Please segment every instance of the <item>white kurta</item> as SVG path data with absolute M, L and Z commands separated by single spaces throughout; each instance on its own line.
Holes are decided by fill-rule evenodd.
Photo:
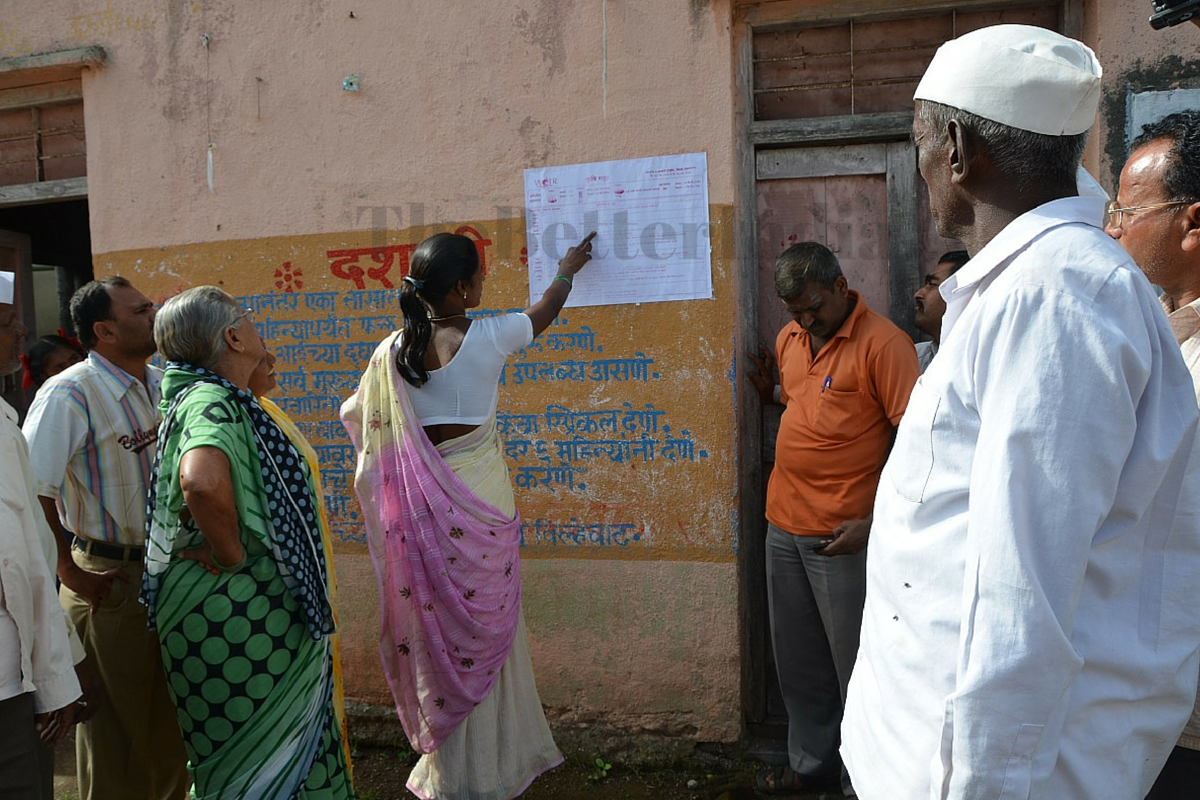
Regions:
M 35 710 L 40 713 L 59 709 L 80 697 L 80 689 L 73 666 L 72 645 L 74 630 L 58 602 L 52 573 L 48 565 L 46 546 L 55 547 L 36 494 L 35 484 L 29 464 L 27 445 L 16 423 L 17 413 L 0 398 L 0 677 L 0 701 L 27 692 L 34 692 Z
M 948 304 L 938 356 L 916 385 L 880 483 L 868 559 L 868 587 L 860 649 L 844 717 L 842 753 L 860 798 L 895 798 L 1133 800 L 1148 791 L 1191 711 L 1200 656 L 1200 466 L 1197 456 L 1197 409 L 1190 377 L 1152 288 L 1124 251 L 1098 229 L 1102 200 L 1072 197 L 1043 205 L 1011 223 L 940 288 Z

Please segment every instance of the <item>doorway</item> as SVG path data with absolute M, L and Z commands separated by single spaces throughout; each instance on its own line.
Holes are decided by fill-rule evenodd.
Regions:
M 19 288 L 19 309 L 29 333 L 22 347 L 22 353 L 39 337 L 64 331 L 69 336 L 75 336 L 69 313 L 69 300 L 74 291 L 93 277 L 88 206 L 87 198 L 56 202 L 0 207 L 0 269 L 17 272 Z M 23 416 L 33 398 L 34 391 L 22 389 L 23 371 L 0 379 L 0 394 Z
M 923 272 L 912 251 L 920 249 L 920 213 L 914 201 L 915 155 L 910 141 L 782 148 L 758 151 L 755 162 L 756 204 L 758 340 L 772 352 L 776 335 L 791 319 L 774 290 L 774 261 L 783 250 L 800 241 L 816 241 L 828 247 L 836 255 L 851 289 L 858 291 L 864 303 L 912 333 L 912 296 Z M 756 705 L 758 714 L 747 721 L 761 733 L 777 732 L 787 722 L 766 630 L 760 632 L 764 652 Z M 771 404 L 762 406 L 761 472 L 764 486 L 772 469 L 782 406 Z M 758 562 L 747 575 L 766 620 L 765 560 L 763 554 L 765 523 L 754 527 L 745 556 Z
M 773 289 L 773 263 L 778 254 L 795 241 L 814 240 L 829 246 L 838 257 L 848 280 L 869 305 L 915 337 L 912 296 L 941 253 L 960 248 L 936 235 L 910 137 L 914 88 L 939 45 L 970 30 L 998 23 L 1032 24 L 1078 36 L 1082 25 L 1082 0 L 963 0 L 933 4 L 919 0 L 867 0 L 856 5 L 853 20 L 840 16 L 834 3 L 752 3 L 737 10 L 735 50 L 740 88 L 734 111 L 740 135 L 738 251 L 746 256 L 740 286 L 744 316 L 739 330 L 746 349 L 769 345 L 788 318 Z M 743 699 L 748 734 L 776 738 L 787 733 L 767 630 L 764 497 L 773 457 L 780 409 L 761 405 L 756 393 L 743 391 L 740 403 L 740 563 L 743 634 Z

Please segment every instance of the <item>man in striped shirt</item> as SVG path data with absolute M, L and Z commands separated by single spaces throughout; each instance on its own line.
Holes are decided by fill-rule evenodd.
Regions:
M 124 278 L 110 277 L 84 285 L 71 299 L 71 316 L 89 358 L 50 379 L 36 395 L 24 426 L 43 509 L 59 543 L 58 575 L 62 583 L 61 600 L 74 622 L 105 693 L 94 716 L 77 729 L 77 769 L 82 800 L 120 797 L 141 800 L 180 800 L 189 784 L 181 736 L 165 681 L 157 636 L 147 629 L 145 609 L 137 600 L 142 574 L 146 495 L 157 436 L 160 370 L 146 363 L 156 350 L 153 337 L 154 305 Z

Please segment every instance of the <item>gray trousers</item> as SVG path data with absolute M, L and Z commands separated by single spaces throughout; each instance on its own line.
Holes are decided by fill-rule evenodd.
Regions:
M 788 747 L 790 767 L 802 776 L 824 776 L 840 771 L 845 795 L 854 795 L 848 776 L 838 757 L 841 721 L 849 679 L 857 655 L 865 592 L 866 551 L 852 556 L 823 557 L 803 547 L 813 539 L 788 533 L 769 524 L 766 539 L 766 570 L 771 637 L 780 685 L 788 717 Z
M 40 745 L 35 727 L 33 693 L 25 693 L 0 702 L 0 796 L 8 800 L 43 800 L 37 750 Z

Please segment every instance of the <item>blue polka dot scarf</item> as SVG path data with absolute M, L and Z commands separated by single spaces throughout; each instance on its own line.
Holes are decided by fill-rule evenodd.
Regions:
M 156 600 L 162 576 L 169 564 L 178 517 L 157 507 L 159 494 L 167 494 L 166 481 L 177 481 L 178 457 L 165 475 L 161 475 L 164 451 L 178 452 L 176 438 L 188 436 L 187 431 L 178 429 L 178 410 L 195 388 L 204 384 L 217 385 L 228 391 L 230 403 L 206 408 L 203 412 L 208 422 L 238 426 L 239 440 L 254 442 L 270 515 L 268 545 L 288 590 L 299 603 L 310 635 L 316 640 L 335 631 L 333 616 L 327 592 L 325 559 L 314 498 L 301 454 L 248 390 L 242 390 L 212 371 L 188 364 L 168 362 L 163 387 L 170 383 L 171 373 L 191 381 L 171 397 L 159 431 L 158 448 L 149 485 L 147 509 L 147 548 L 141 600 L 147 607 L 149 626 L 156 627 Z M 240 406 L 246 417 L 236 418 L 221 410 L 234 405 Z

